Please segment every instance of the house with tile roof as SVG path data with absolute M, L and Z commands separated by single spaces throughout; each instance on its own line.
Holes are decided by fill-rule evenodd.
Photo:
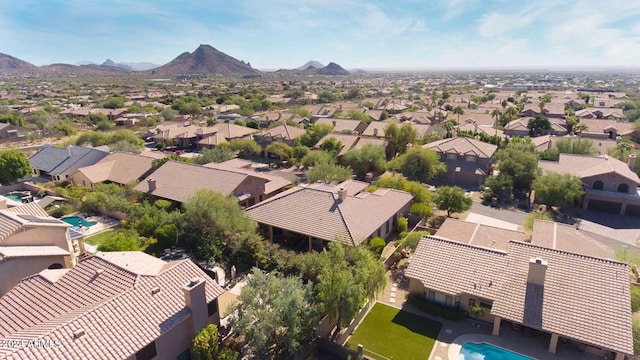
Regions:
M 70 146 L 64 148 L 60 148 L 52 146 L 46 146 L 41 149 L 35 154 L 28 159 L 33 171 L 33 175 L 42 177 L 56 181 L 65 180 L 79 168 L 93 165 L 108 155 L 108 148 L 96 148 L 81 146 Z
M 531 131 L 528 126 L 531 117 L 523 117 L 509 122 L 504 128 L 504 134 L 510 136 L 514 136 L 523 137 L 531 135 Z M 563 136 L 568 133 L 565 120 L 557 118 L 549 118 L 551 125 L 551 129 L 547 130 L 543 130 L 543 135 L 548 135 Z
M 283 142 L 291 146 L 294 146 L 294 140 L 307 132 L 302 125 L 300 127 L 290 126 L 285 123 L 269 129 L 264 129 L 257 133 L 253 134 L 253 139 L 259 143 L 264 150 L 267 146 L 273 142 Z
M 71 225 L 50 216 L 35 202 L 7 208 L 4 201 L 0 206 L 0 275 L 0 295 L 4 294 L 26 277 L 39 272 L 45 269 L 70 268 L 76 264 L 82 251 L 82 244 L 76 240 L 72 240 L 68 230 Z
M 640 194 L 638 190 L 640 179 L 633 170 L 635 166 L 635 155 L 630 155 L 627 164 L 607 155 L 590 156 L 586 155 L 560 154 L 558 162 L 539 160 L 539 167 L 546 173 L 572 174 L 581 178 L 585 192 L 582 203 L 582 207 L 589 210 L 602 211 L 624 215 L 640 216 Z
M 139 180 L 148 175 L 152 170 L 152 166 L 153 158 L 136 154 L 117 152 L 108 155 L 93 165 L 80 168 L 70 175 L 71 182 L 77 186 L 84 186 L 93 188 L 97 184 L 105 182 L 114 183 L 121 185 L 125 185 L 134 181 Z
M 274 175 L 266 175 L 256 172 L 243 170 L 221 165 L 213 165 L 205 166 L 173 161 L 169 161 L 153 172 L 137 185 L 134 190 L 147 193 L 151 200 L 162 199 L 168 200 L 178 204 L 182 204 L 199 189 L 210 189 L 226 195 L 232 195 L 238 198 L 239 203 L 243 206 L 251 206 L 280 192 L 291 183 Z
M 318 142 L 314 147 L 314 149 L 318 149 L 325 142 L 329 139 L 333 138 L 341 142 L 343 146 L 337 156 L 339 162 L 342 156 L 348 152 L 349 150 L 362 148 L 365 144 L 369 144 L 385 147 L 385 141 L 384 139 L 365 137 L 357 135 L 352 135 L 331 133 L 326 135 L 318 141 Z
M 367 124 L 361 121 L 357 120 L 346 119 L 330 118 L 320 118 L 313 124 L 321 124 L 332 125 L 334 133 L 343 133 L 358 134 L 362 134 L 367 127 Z
M 447 167 L 447 172 L 439 175 L 435 180 L 439 183 L 457 185 L 459 186 L 476 188 L 482 184 L 484 180 L 490 173 L 494 158 L 497 146 L 474 139 L 463 137 L 454 137 L 436 141 L 423 145 L 423 147 L 436 151 L 440 156 L 441 160 Z
M 524 232 L 505 229 L 493 226 L 469 222 L 453 218 L 447 218 L 434 235 L 438 237 L 476 246 L 500 250 L 506 250 L 507 246 L 510 241 L 527 241 L 527 236 Z
M 13 315 L 4 318 L 0 323 L 0 339 L 36 343 L 43 342 L 48 346 L 21 346 L 0 348 L 0 359 L 38 359 L 42 358 L 63 359 L 157 359 L 189 358 L 191 341 L 198 332 L 209 324 L 219 324 L 220 312 L 217 299 L 224 291 L 190 260 L 167 262 L 141 252 L 100 253 L 82 260 L 72 269 L 45 270 L 23 280 L 0 299 L 0 313 Z
M 297 186 L 245 210 L 250 217 L 258 223 L 268 239 L 305 249 L 320 249 L 329 242 L 338 241 L 349 246 L 356 246 L 375 236 L 385 238 L 392 232 L 399 217 L 408 212 L 413 196 L 406 192 L 393 189 L 379 189 L 372 193 L 366 191 L 368 183 L 353 180 L 349 180 L 337 185 L 321 184 L 320 183 Z
M 426 236 L 421 239 L 405 274 L 410 278 L 410 292 L 414 295 L 445 306 L 468 310 L 477 305 L 485 309 L 484 320 L 493 322 L 493 335 L 499 336 L 503 326 L 524 327 L 542 332 L 549 342 L 548 352 L 560 355 L 572 344 L 577 344 L 587 351 L 619 360 L 633 356 L 629 279 L 629 266 L 625 263 L 553 249 L 517 241 L 509 241 L 506 250 L 495 250 L 431 236 Z

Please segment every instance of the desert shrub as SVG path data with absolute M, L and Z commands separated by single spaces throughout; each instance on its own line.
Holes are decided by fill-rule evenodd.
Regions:
M 371 251 L 379 257 L 382 253 L 383 250 L 386 245 L 386 244 L 385 240 L 379 237 L 373 237 L 369 242 L 369 247 Z

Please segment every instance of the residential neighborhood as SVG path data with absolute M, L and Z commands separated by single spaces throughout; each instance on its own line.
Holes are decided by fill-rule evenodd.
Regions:
M 640 75 L 630 23 L 640 14 L 640 8 L 616 3 L 621 13 L 611 16 L 608 4 L 567 5 L 486 3 L 445 4 L 332 2 L 333 9 L 323 2 L 177 5 L 144 1 L 113 9 L 103 4 L 53 4 L 43 2 L 51 17 L 7 3 L 5 54 L 0 54 L 0 359 L 258 359 L 319 360 L 640 359 Z M 66 34 L 43 54 L 41 41 L 27 47 L 12 39 L 34 37 L 13 18 L 29 21 L 34 33 Z M 86 34 L 68 33 L 66 22 L 85 24 Z M 531 24 L 546 25 L 543 40 Z M 139 61 L 112 61 L 124 53 Z M 454 20 L 461 30 L 439 29 Z M 604 6 L 599 16 L 582 11 Z M 90 60 L 112 51 L 103 63 Z M 562 51 L 548 43 L 565 44 Z

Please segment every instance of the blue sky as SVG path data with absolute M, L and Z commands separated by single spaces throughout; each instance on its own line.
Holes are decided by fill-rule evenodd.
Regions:
M 209 44 L 230 55 L 249 62 L 256 68 L 293 68 L 311 59 L 326 63 L 333 61 L 347 68 L 475 68 L 577 66 L 640 66 L 640 0 L 566 0 L 558 1 L 532 0 L 399 0 L 395 1 L 315 0 L 231 0 L 227 1 L 149 0 L 0 0 L 0 52 L 40 65 L 59 62 L 70 63 L 85 61 L 103 62 L 107 57 L 117 62 L 148 61 L 163 65 L 185 51 L 193 51 L 200 44 Z

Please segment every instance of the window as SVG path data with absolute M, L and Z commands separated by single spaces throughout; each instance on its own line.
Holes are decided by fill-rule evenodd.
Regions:
M 460 304 L 461 297 L 460 296 L 456 296 L 454 299 L 454 305 L 453 303 L 454 308 L 459 308 Z
M 184 350 L 182 353 L 177 356 L 177 360 L 191 360 L 190 353 L 189 349 Z
M 475 162 L 476 160 L 476 156 L 474 155 L 466 155 L 465 157 L 465 161 L 470 162 Z
M 475 306 L 476 301 L 474 300 L 476 299 L 470 298 L 468 304 L 469 307 L 471 307 Z
M 152 342 L 140 350 L 136 353 L 136 360 L 150 360 L 157 356 L 157 352 L 155 344 L 155 342 Z
M 592 188 L 595 190 L 602 190 L 604 186 L 603 182 L 599 180 L 598 180 L 594 182 Z
M 627 193 L 629 192 L 629 188 L 628 184 L 624 183 L 620 184 L 619 184 L 617 188 L 617 192 L 623 193 Z
M 492 308 L 492 304 L 491 303 L 483 302 L 481 300 L 480 305 L 482 307 L 490 310 Z
M 59 263 L 55 263 L 51 265 L 47 268 L 50 269 L 63 269 L 63 265 Z
M 457 154 L 453 153 L 449 153 L 448 155 L 447 153 L 447 160 L 456 160 L 457 158 Z
M 212 316 L 212 315 L 217 313 L 218 311 L 218 299 L 216 298 L 207 304 L 208 314 L 208 316 Z

